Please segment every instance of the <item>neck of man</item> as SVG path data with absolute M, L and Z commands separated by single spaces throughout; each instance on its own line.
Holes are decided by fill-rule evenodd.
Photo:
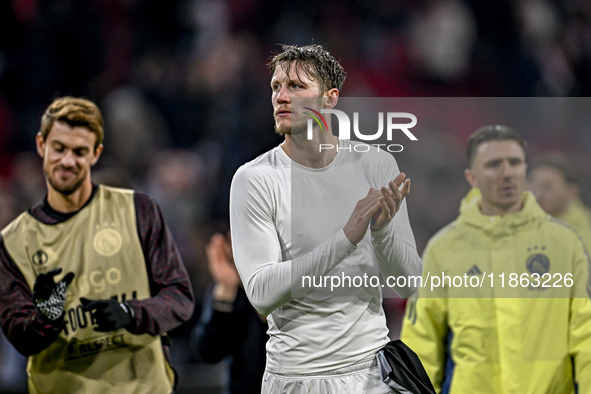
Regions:
M 523 203 L 521 199 L 516 203 L 508 207 L 501 206 L 497 206 L 490 203 L 483 199 L 481 202 L 480 209 L 482 214 L 488 216 L 492 216 L 496 215 L 503 216 L 507 214 L 515 213 L 520 211 L 523 207 Z
M 289 134 L 285 134 L 285 140 L 281 145 L 282 148 L 291 159 L 297 163 L 303 166 L 316 169 L 325 167 L 331 163 L 336 156 L 339 142 L 336 136 L 333 135 L 332 132 L 318 132 L 314 131 L 312 140 L 307 139 L 307 133 Z
M 78 189 L 72 193 L 67 195 L 60 192 L 55 189 L 47 182 L 48 191 L 47 200 L 50 207 L 56 211 L 63 213 L 71 213 L 80 210 L 86 203 L 92 194 L 92 183 L 89 176 Z

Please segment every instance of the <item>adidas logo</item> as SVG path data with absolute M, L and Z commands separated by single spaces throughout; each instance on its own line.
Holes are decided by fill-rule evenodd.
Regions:
M 330 194 L 325 188 L 321 188 L 323 189 L 318 193 L 318 197 L 325 197 L 330 196 Z
M 477 265 L 473 265 L 467 272 L 466 270 L 466 274 L 469 275 L 474 276 L 483 274 L 482 273 L 482 272 Z

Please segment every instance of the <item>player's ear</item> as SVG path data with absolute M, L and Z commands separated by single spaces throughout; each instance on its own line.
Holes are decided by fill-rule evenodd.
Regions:
M 476 184 L 476 180 L 475 175 L 472 169 L 468 168 L 466 168 L 464 172 L 465 176 L 465 178 L 472 188 L 473 187 L 477 187 Z
M 101 144 L 95 149 L 94 153 L 94 157 L 91 163 L 92 166 L 94 166 L 98 161 L 101 154 L 103 150 L 103 144 Z
M 325 108 L 331 109 L 335 107 L 337 105 L 339 96 L 339 90 L 335 88 L 333 88 L 328 91 L 325 95 L 326 99 L 325 100 Z
M 38 132 L 36 136 L 36 148 L 38 155 L 42 158 L 44 158 L 45 141 L 41 133 L 42 132 Z

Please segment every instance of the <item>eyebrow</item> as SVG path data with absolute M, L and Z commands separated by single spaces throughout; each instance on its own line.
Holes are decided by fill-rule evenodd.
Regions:
M 79 150 L 83 149 L 92 150 L 92 147 L 88 145 L 85 145 L 71 146 L 57 139 L 50 141 L 50 144 L 58 144 L 69 149 L 74 150 Z
M 298 84 L 307 86 L 308 84 L 300 79 L 299 78 L 296 80 L 291 78 L 287 78 L 285 81 L 289 83 L 296 83 Z M 273 77 L 270 84 L 273 85 L 279 83 L 279 81 L 274 77 Z
M 519 156 L 511 156 L 507 157 L 501 157 L 493 158 L 484 162 L 484 164 L 487 164 L 497 162 L 501 162 L 505 160 L 511 161 L 515 160 L 519 160 L 520 161 L 525 162 L 525 159 Z

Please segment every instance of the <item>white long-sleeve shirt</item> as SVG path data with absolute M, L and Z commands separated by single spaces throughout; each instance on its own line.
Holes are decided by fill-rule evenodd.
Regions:
M 420 276 L 422 267 L 409 221 L 405 200 L 390 224 L 381 230 L 371 233 L 369 229 L 364 239 L 356 247 L 347 239 L 343 230 L 357 202 L 367 195 L 370 188 L 380 189 L 400 173 L 393 155 L 372 147 L 370 152 L 356 152 L 355 147 L 365 151 L 369 145 L 343 140 L 339 142 L 339 151 L 332 162 L 324 168 L 314 169 L 296 164 L 279 146 L 241 167 L 234 176 L 230 194 L 230 216 L 233 250 L 237 268 L 251 303 L 262 314 L 268 314 L 270 340 L 267 345 L 267 370 L 274 373 L 297 374 L 322 372 L 350 365 L 372 355 L 389 341 L 382 301 L 381 285 L 367 285 L 372 277 Z M 408 286 L 392 288 L 402 297 L 409 297 L 417 289 Z

